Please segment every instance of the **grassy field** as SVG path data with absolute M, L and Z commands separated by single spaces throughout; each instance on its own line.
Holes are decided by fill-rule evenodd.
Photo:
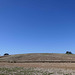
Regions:
M 71 70 L 57 69 L 51 68 L 53 69 L 49 69 L 37 68 L 25 68 L 19 67 L 15 67 L 13 68 L 0 68 L 0 75 L 75 75 L 75 71 Z
M 0 63 L 0 75 L 75 75 L 75 64 L 73 63 L 67 63 L 69 64 L 65 63 Z
M 30 62 L 30 63 L 33 62 L 34 63 L 36 61 L 40 62 L 40 61 L 43 61 L 43 62 L 45 61 L 48 62 L 48 61 L 51 62 L 51 61 L 54 61 L 54 62 L 59 62 L 59 61 L 64 62 L 65 61 L 67 62 L 69 61 L 69 64 L 70 62 L 75 63 L 75 54 L 56 54 L 56 53 L 31 53 L 31 54 L 16 54 L 16 55 L 8 55 L 8 56 L 2 56 L 0 57 L 0 63 L 1 61 L 6 61 L 12 63 L 13 62 L 21 63 L 22 62 L 22 63 Z M 37 62 L 36 63 L 37 63 Z
M 75 75 L 75 63 L 74 62 L 72 63 L 70 62 L 66 63 L 68 62 L 64 63 L 62 62 L 60 63 L 56 62 L 58 63 L 55 62 L 53 63 L 45 62 L 44 63 L 40 62 L 42 63 L 38 62 L 40 63 L 36 62 L 35 63 L 33 62 L 31 63 L 30 61 L 75 61 L 75 54 L 61 54 L 47 53 L 34 53 L 32 54 L 19 54 L 15 55 L 3 56 L 0 57 L 0 75 Z M 28 63 L 25 62 L 24 64 L 24 61 L 28 61 L 30 62 Z M 9 62 L 6 62 L 7 61 Z M 17 62 L 18 61 L 20 62 Z

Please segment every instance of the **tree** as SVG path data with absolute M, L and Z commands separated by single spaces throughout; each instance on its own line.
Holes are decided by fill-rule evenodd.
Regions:
M 72 52 L 66 51 L 66 54 L 72 54 Z
M 8 53 L 5 53 L 4 56 L 9 55 Z

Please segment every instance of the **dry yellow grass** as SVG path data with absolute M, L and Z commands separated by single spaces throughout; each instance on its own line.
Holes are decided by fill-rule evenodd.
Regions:
M 47 53 L 33 53 L 29 54 L 19 54 L 15 55 L 5 56 L 0 58 L 0 62 L 2 60 L 8 61 L 12 60 L 13 61 L 27 61 L 25 60 L 29 61 L 27 60 L 31 61 L 29 60 L 33 61 L 37 61 L 35 60 L 41 61 L 41 60 L 45 61 L 58 60 L 64 60 L 62 61 L 66 60 L 75 61 L 75 54 L 61 54 Z
M 75 63 L 0 63 L 0 75 L 10 75 L 8 74 L 13 75 L 75 75 Z
M 70 69 L 74 69 L 75 71 L 75 63 L 0 63 L 0 67 L 24 67 L 29 68 L 31 67 L 36 68 L 34 67 L 39 68 L 59 68 Z
M 56 62 L 58 63 L 53 62 L 55 63 L 39 63 L 41 62 L 37 63 L 38 62 L 34 63 L 29 63 L 31 62 L 27 63 L 26 62 L 24 63 L 25 62 L 21 63 L 12 63 L 14 62 L 10 63 L 0 62 L 0 64 L 1 74 L 0 75 L 3 75 L 2 74 L 2 73 L 4 69 L 7 70 L 3 72 L 5 72 L 4 75 L 6 75 L 7 72 L 7 75 L 8 75 L 10 70 L 12 70 L 10 73 L 10 74 L 15 72 L 14 71 L 16 68 L 17 70 L 16 70 L 14 75 L 19 74 L 19 72 L 20 72 L 20 75 L 25 75 L 25 72 L 24 71 L 26 71 L 27 75 L 29 74 L 27 73 L 30 73 L 29 75 L 44 75 L 44 74 L 47 75 L 47 71 L 48 73 L 48 75 L 52 75 L 49 73 L 52 73 L 54 75 L 75 75 L 75 63 L 61 63 L 63 62 L 60 63 Z M 0 61 L 21 61 L 19 62 L 26 61 L 42 61 L 40 60 L 47 61 L 58 61 L 56 60 L 61 61 L 66 61 L 64 60 L 69 61 L 75 61 L 75 54 L 70 55 L 64 54 L 58 54 L 44 53 L 40 54 L 42 53 L 37 54 L 39 53 L 35 54 L 21 54 L 15 55 L 5 56 L 0 58 Z M 29 68 L 33 68 L 34 69 L 29 69 Z M 18 67 L 20 70 L 17 69 Z M 33 74 L 31 74 L 32 73 L 33 71 Z M 21 73 L 20 71 L 22 71 Z M 41 74 L 42 72 L 43 74 Z

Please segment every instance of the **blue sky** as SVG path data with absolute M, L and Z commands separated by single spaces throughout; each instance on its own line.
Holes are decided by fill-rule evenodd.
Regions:
M 68 50 L 69 51 L 73 51 L 71 52 L 75 53 L 75 0 L 0 0 L 0 53 L 1 55 L 5 53 L 14 54 L 32 53 L 64 53 Z

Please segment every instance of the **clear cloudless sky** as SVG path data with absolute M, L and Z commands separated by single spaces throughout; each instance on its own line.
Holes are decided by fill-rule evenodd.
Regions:
M 68 49 L 68 51 L 72 51 L 72 53 L 75 53 L 75 0 L 0 0 L 0 54 L 3 55 L 4 53 L 15 54 L 32 53 L 65 53 Z

